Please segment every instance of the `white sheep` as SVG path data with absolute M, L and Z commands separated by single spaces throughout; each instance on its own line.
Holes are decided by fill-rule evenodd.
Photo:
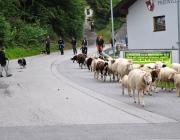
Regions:
M 115 73 L 118 73 L 118 63 L 123 60 L 124 61 L 126 61 L 130 63 L 134 63 L 132 62 L 134 61 L 122 58 L 117 58 L 119 59 L 115 59 L 111 60 L 112 64 L 108 67 L 112 67 L 110 69 L 113 75 L 113 79 L 115 82 Z M 117 80 L 119 80 L 119 76 L 117 74 Z
M 132 67 L 133 65 L 133 69 L 139 69 L 145 65 L 142 64 L 133 64 Z
M 124 59 L 124 60 L 119 61 L 118 64 L 117 71 L 119 75 L 119 79 L 121 79 L 125 76 L 123 75 L 128 75 L 129 73 L 133 68 L 132 64 L 133 65 L 132 63 L 129 63 L 129 61 Z
M 128 75 L 126 75 L 122 78 L 123 79 L 118 81 L 121 83 L 122 87 L 122 95 L 124 95 L 124 88 L 127 88 L 129 96 L 132 97 L 131 92 L 131 90 L 128 83 Z
M 170 93 L 172 89 L 170 87 L 170 82 L 174 82 L 174 77 L 176 73 L 177 75 L 177 71 L 171 68 L 167 67 L 163 68 L 161 68 L 159 73 L 158 76 L 158 82 L 160 83 L 161 81 L 161 87 L 163 90 L 162 83 L 163 82 L 165 82 L 165 89 L 168 89 L 169 87 L 169 91 Z M 156 86 L 157 88 L 157 83 Z
M 179 69 L 180 65 L 179 63 L 173 63 L 170 65 L 170 69 L 171 68 L 177 71 L 178 73 L 178 67 Z
M 150 74 L 150 73 L 143 71 L 139 69 L 135 69 L 131 71 L 128 76 L 128 82 L 130 89 L 134 90 L 133 91 L 134 101 L 136 104 L 135 94 L 135 90 L 139 91 L 138 92 L 138 103 L 140 103 L 139 93 L 140 95 L 141 93 L 142 99 L 142 107 L 146 106 L 145 105 L 144 98 L 143 90 L 144 92 L 152 82 L 152 78 Z
M 178 94 L 178 97 L 180 97 L 180 74 L 176 74 L 174 77 L 174 83 L 176 87 L 176 90 Z

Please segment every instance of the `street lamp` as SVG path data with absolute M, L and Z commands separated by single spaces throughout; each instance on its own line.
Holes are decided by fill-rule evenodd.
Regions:
M 112 1 L 113 0 L 110 0 L 111 10 L 111 15 L 112 29 L 112 41 L 113 51 L 113 55 L 115 59 L 115 52 L 114 39 L 114 27 L 113 14 Z
M 180 62 L 180 14 L 179 11 L 180 13 L 179 9 L 180 5 L 179 7 L 179 0 L 177 0 L 177 8 L 178 22 L 178 45 L 179 59 L 179 64 Z

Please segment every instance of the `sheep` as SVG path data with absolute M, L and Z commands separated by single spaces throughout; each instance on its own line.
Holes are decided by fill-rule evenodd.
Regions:
M 170 82 L 174 82 L 174 77 L 176 73 L 177 75 L 177 71 L 175 71 L 175 70 L 171 68 L 165 67 L 166 68 L 161 68 L 158 76 L 158 82 L 164 82 L 165 82 L 165 89 L 168 89 L 169 87 L 169 92 L 171 92 L 170 86 Z M 161 87 L 163 90 L 162 83 L 161 83 Z M 157 83 L 156 86 L 157 88 Z M 167 86 L 166 84 L 167 82 Z
M 143 67 L 145 66 L 143 64 L 133 64 L 132 67 L 133 65 L 133 69 L 141 69 L 139 68 Z
M 101 72 L 101 77 L 103 80 L 104 81 L 106 81 L 106 77 L 108 68 L 108 64 L 105 60 L 104 62 L 102 61 L 98 61 L 96 66 L 96 70 L 94 74 L 94 79 L 96 76 L 97 80 L 99 76 L 99 72 Z M 104 76 L 104 79 L 103 78 Z
M 150 69 L 159 69 L 167 66 L 167 64 L 159 61 L 155 62 L 157 63 L 148 63 L 143 66 Z
M 88 69 L 92 71 L 92 67 L 91 66 L 92 62 L 92 58 L 90 56 L 88 59 L 87 57 L 87 61 L 86 66 L 87 64 Z
M 122 95 L 124 95 L 124 88 L 127 88 L 129 96 L 132 97 L 131 92 L 131 90 L 128 83 L 128 75 L 126 75 L 122 78 L 123 79 L 118 81 L 121 83 L 122 87 Z
M 152 82 L 147 90 L 148 94 L 148 95 L 152 95 L 151 90 L 152 92 L 152 87 L 154 84 L 154 89 L 156 93 L 158 92 L 156 86 L 155 86 L 157 78 L 158 80 L 158 75 L 160 71 L 160 70 L 153 69 L 155 70 L 148 69 L 144 69 L 142 70 L 150 73 L 152 78 Z M 145 94 L 145 93 L 144 92 L 144 94 Z
M 77 61 L 79 64 L 79 68 L 80 66 L 82 70 L 82 65 L 86 66 L 85 65 L 85 59 L 88 57 L 86 55 L 82 54 L 78 54 L 77 57 Z M 81 63 L 81 67 L 80 65 Z
M 174 83 L 176 87 L 176 90 L 178 94 L 178 97 L 180 97 L 180 74 L 176 74 L 174 77 Z
M 92 60 L 91 67 L 92 67 L 92 71 L 95 72 L 96 70 L 96 65 L 98 61 L 105 61 L 99 58 L 94 58 L 96 59 Z
M 128 82 L 130 89 L 134 90 L 133 91 L 134 101 L 134 103 L 136 103 L 135 94 L 135 90 L 139 91 L 138 92 L 138 103 L 140 103 L 139 93 L 140 95 L 141 93 L 142 99 L 142 107 L 146 106 L 145 105 L 144 98 L 143 90 L 144 92 L 152 82 L 152 78 L 150 74 L 150 73 L 143 71 L 139 69 L 135 69 L 131 71 L 128 76 Z
M 180 68 L 180 64 L 178 63 L 173 63 L 170 65 L 170 69 L 171 68 L 177 71 L 178 73 L 179 74 L 180 74 L 178 69 Z
M 132 64 L 133 65 L 132 63 L 129 63 L 129 61 L 124 59 L 124 60 L 119 61 L 118 64 L 117 70 L 119 77 L 119 79 L 121 79 L 125 76 L 123 75 L 128 75 L 129 73 L 133 68 Z
M 118 72 L 118 68 L 117 70 L 118 66 L 118 63 L 123 60 L 124 61 L 126 61 L 130 63 L 134 63 L 132 62 L 134 61 L 122 58 L 118 58 L 118 59 L 111 60 L 112 64 L 110 69 L 113 75 L 113 79 L 115 82 L 115 73 Z M 117 81 L 119 78 L 117 74 L 117 76 Z
M 162 68 L 167 67 L 167 62 L 165 63 L 158 61 L 155 63 L 155 69 L 159 69 Z

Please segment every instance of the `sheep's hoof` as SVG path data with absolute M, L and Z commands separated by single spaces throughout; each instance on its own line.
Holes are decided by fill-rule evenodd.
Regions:
M 142 104 L 142 107 L 146 106 L 144 105 L 146 104 Z
M 152 96 L 152 94 L 150 92 L 148 95 Z
M 146 93 L 143 94 L 146 95 Z
M 137 102 L 140 103 L 140 101 Z
M 155 92 L 158 93 L 158 91 Z

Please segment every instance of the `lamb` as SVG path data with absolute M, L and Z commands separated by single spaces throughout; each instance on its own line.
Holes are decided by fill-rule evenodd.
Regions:
M 128 76 L 128 82 L 130 89 L 134 90 L 133 91 L 134 101 L 136 104 L 135 94 L 135 90 L 139 91 L 138 92 L 138 103 L 140 103 L 139 93 L 140 95 L 141 93 L 142 99 L 142 107 L 146 106 L 145 105 L 144 98 L 143 90 L 144 92 L 152 82 L 152 78 L 150 74 L 150 73 L 143 71 L 139 69 L 135 69 L 131 71 Z
M 174 82 L 174 77 L 177 73 L 177 71 L 175 71 L 175 70 L 171 68 L 165 67 L 166 68 L 162 68 L 161 67 L 160 72 L 158 76 L 158 78 L 159 82 L 163 82 L 162 81 L 168 84 L 166 86 L 165 84 L 165 89 L 168 89 L 169 87 L 169 91 L 170 93 L 172 89 L 170 87 L 170 82 Z M 162 83 L 161 86 L 162 88 Z M 157 88 L 157 85 L 156 86 Z
M 176 74 L 174 77 L 174 83 L 176 87 L 176 90 L 178 94 L 178 97 L 180 97 L 180 74 Z
M 127 88 L 129 96 L 132 97 L 131 92 L 131 90 L 128 83 L 128 75 L 126 75 L 122 78 L 123 79 L 118 81 L 121 83 L 122 87 L 122 95 L 124 95 L 124 88 Z

